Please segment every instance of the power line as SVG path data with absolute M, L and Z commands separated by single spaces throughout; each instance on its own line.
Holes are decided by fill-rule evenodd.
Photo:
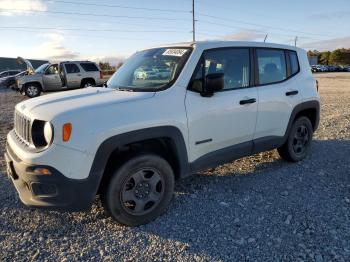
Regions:
M 269 32 L 262 30 L 261 30 L 254 28 L 249 28 L 237 26 L 234 26 L 226 24 L 219 23 L 207 21 L 208 20 L 198 20 L 198 22 L 206 23 L 209 24 L 216 25 L 229 28 L 238 29 L 250 30 L 255 31 L 261 33 L 265 35 Z M 291 34 L 274 33 L 270 33 L 269 35 L 282 36 L 295 37 L 295 35 Z M 300 35 L 301 38 L 307 38 L 317 40 L 323 40 L 325 39 L 313 38 L 308 36 Z
M 16 26 L 0 26 L 1 29 L 21 29 L 40 30 L 53 30 L 72 31 L 85 31 L 100 32 L 98 31 L 105 32 L 129 32 L 133 33 L 137 32 L 144 33 L 157 33 L 162 32 L 162 33 L 166 32 L 175 33 L 190 33 L 189 31 L 171 30 L 128 30 L 108 29 L 100 29 L 80 28 L 70 28 L 50 27 L 36 27 Z
M 25 10 L 26 12 L 43 13 L 60 14 L 71 15 L 86 16 L 105 17 L 123 18 L 132 19 L 139 19 L 158 20 L 178 21 L 182 21 L 185 19 L 177 18 L 170 18 L 166 17 L 162 18 L 158 17 L 154 17 L 134 16 L 118 15 L 102 14 L 90 13 L 70 12 L 58 11 L 38 10 Z M 21 9 L 12 9 L 0 8 L 0 12 L 17 11 L 24 11 Z
M 68 17 L 68 16 L 64 18 L 65 20 L 82 21 L 93 22 L 91 23 L 101 22 L 101 20 L 99 19 L 84 18 L 76 17 Z M 145 26 L 145 22 L 139 23 L 134 23 L 117 21 L 117 25 L 126 25 L 140 27 L 140 26 L 143 27 Z M 180 28 L 170 27 L 169 27 L 165 25 L 159 25 L 158 21 L 154 21 L 155 25 L 149 25 L 151 26 L 155 26 L 158 28 L 170 30 L 176 30 Z M 116 24 L 114 19 L 114 21 L 110 20 L 105 20 L 104 18 L 103 23 L 105 24 L 112 25 L 110 26 L 115 26 Z M 57 18 L 61 18 L 61 16 L 57 15 L 51 15 L 48 17 L 44 17 L 47 18 L 52 18 L 56 19 Z M 32 14 L 35 15 L 45 15 L 43 14 Z M 188 29 L 188 31 L 189 33 L 191 29 Z
M 60 32 L 60 34 L 75 37 L 80 37 L 99 38 L 109 40 L 144 40 L 144 38 L 125 37 L 122 36 L 114 37 L 99 35 L 93 34 L 95 35 L 81 34 L 77 34 L 75 33 L 73 34 L 65 32 Z M 14 29 L 0 28 L 1 31 L 16 31 L 21 32 L 36 33 L 39 31 L 24 29 Z M 148 39 L 153 42 L 158 42 L 163 40 L 161 39 L 157 39 L 151 38 L 153 39 Z
M 129 9 L 136 10 L 153 11 L 166 12 L 170 12 L 175 13 L 173 12 L 182 13 L 189 13 L 192 11 L 180 10 L 167 9 L 149 8 L 139 7 L 135 7 L 120 5 L 99 4 L 92 3 L 88 3 L 77 1 L 77 2 L 58 0 L 44 0 L 47 2 L 54 2 L 68 4 L 83 5 L 88 6 L 105 7 L 112 8 Z
M 202 16 L 216 19 L 225 21 L 229 21 L 244 24 L 251 25 L 260 27 L 273 29 L 278 30 L 293 32 L 306 34 L 310 35 L 323 36 L 329 37 L 331 35 L 326 35 L 314 33 L 307 32 L 296 30 L 285 28 L 270 26 L 259 24 L 248 22 L 247 22 L 240 20 L 226 18 L 214 16 L 199 12 L 196 13 Z

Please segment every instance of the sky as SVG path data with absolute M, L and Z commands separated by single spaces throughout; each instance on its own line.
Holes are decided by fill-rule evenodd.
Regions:
M 107 61 L 113 63 L 124 59 L 138 50 L 162 44 L 188 41 L 192 41 L 192 0 L 102 0 L 98 1 L 88 0 L 0 0 L 0 57 L 13 57 L 22 56 L 27 58 L 46 59 L 53 61 L 80 59 L 88 59 L 96 61 Z M 297 46 L 307 49 L 316 49 L 320 51 L 331 50 L 338 48 L 350 48 L 350 0 L 243 0 L 195 0 L 196 40 L 236 40 L 263 41 L 267 33 L 267 42 L 293 45 L 297 35 Z

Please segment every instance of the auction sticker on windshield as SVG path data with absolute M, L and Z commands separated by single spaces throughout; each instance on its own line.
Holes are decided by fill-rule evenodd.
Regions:
M 168 49 L 161 55 L 168 56 L 176 56 L 180 57 L 184 55 L 188 49 Z

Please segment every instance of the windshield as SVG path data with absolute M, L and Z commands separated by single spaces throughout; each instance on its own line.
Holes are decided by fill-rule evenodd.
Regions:
M 141 51 L 136 53 L 128 59 L 108 81 L 107 86 L 111 88 L 128 89 L 134 91 L 156 91 L 165 88 L 170 83 L 174 82 L 179 74 L 191 52 L 191 48 L 158 48 Z
M 46 64 L 44 64 L 38 67 L 35 71 L 35 73 L 44 73 L 46 69 L 49 65 L 47 62 Z

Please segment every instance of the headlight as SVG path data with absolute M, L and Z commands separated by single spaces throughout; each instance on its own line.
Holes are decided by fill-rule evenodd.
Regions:
M 52 143 L 54 135 L 54 130 L 52 125 L 50 122 L 39 120 L 34 120 L 32 126 L 32 133 L 31 131 L 32 137 L 32 141 L 33 145 L 37 148 L 41 148 L 49 146 Z
M 46 122 L 44 126 L 44 134 L 45 140 L 48 145 L 51 144 L 53 137 L 53 130 L 52 126 L 50 122 Z

